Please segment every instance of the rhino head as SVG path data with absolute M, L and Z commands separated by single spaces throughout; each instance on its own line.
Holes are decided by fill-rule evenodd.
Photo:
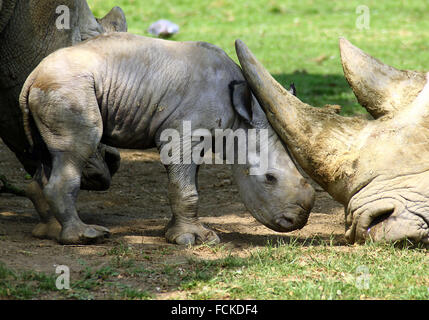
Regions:
M 315 199 L 315 192 L 313 188 L 302 175 L 284 144 L 269 123 L 265 114 L 258 101 L 251 92 L 246 81 L 233 86 L 233 104 L 240 117 L 245 120 L 241 125 L 243 128 L 256 130 L 260 134 L 247 134 L 247 145 L 260 146 L 260 148 L 247 148 L 247 163 L 243 165 L 237 164 L 232 166 L 233 176 L 244 204 L 254 218 L 269 228 L 278 232 L 288 232 L 303 228 L 307 222 Z M 260 137 L 264 130 L 266 135 L 266 141 Z
M 396 241 L 407 239 L 417 243 L 429 244 L 429 75 L 419 72 L 398 70 L 386 65 L 366 54 L 344 39 L 340 39 L 340 49 L 344 73 L 359 102 L 375 118 L 370 120 L 350 117 L 343 117 L 328 109 L 314 108 L 302 102 L 277 83 L 258 61 L 242 41 L 236 40 L 236 50 L 245 76 L 258 100 L 264 109 L 271 124 L 288 147 L 301 167 L 336 200 L 345 205 L 346 221 L 346 238 L 351 242 L 362 242 L 369 238 L 378 241 Z

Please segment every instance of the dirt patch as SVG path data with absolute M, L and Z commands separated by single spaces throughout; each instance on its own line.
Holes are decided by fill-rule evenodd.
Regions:
M 162 232 L 171 215 L 166 193 L 167 185 L 167 175 L 156 150 L 141 151 L 121 150 L 122 161 L 120 171 L 115 175 L 111 188 L 105 192 L 81 191 L 78 201 L 78 210 L 83 222 L 107 226 L 113 234 L 103 244 L 87 246 L 62 246 L 53 241 L 36 239 L 31 236 L 31 231 L 38 221 L 38 217 L 29 199 L 7 194 L 0 194 L 0 260 L 11 268 L 53 273 L 55 265 L 67 265 L 75 272 L 80 272 L 86 264 L 94 267 L 103 266 L 106 262 L 106 253 L 123 243 L 137 249 L 148 266 L 164 263 L 168 259 L 172 259 L 179 264 L 181 260 L 191 256 L 204 259 L 217 259 L 226 251 L 201 247 L 196 248 L 180 247 L 166 243 Z M 293 236 L 303 243 L 316 236 L 316 241 L 333 242 L 340 247 L 345 244 L 343 207 L 332 199 L 318 187 L 316 202 L 308 223 L 303 229 L 285 234 L 274 232 L 258 223 L 247 211 L 240 199 L 236 186 L 232 183 L 231 173 L 227 166 L 202 166 L 199 177 L 200 191 L 200 203 L 199 210 L 201 219 L 204 224 L 218 233 L 222 247 L 239 255 L 246 255 L 249 250 L 266 245 L 267 241 L 288 240 Z M 24 188 L 25 182 L 25 172 L 13 154 L 0 142 L 0 174 L 6 175 L 9 180 L 18 187 Z M 159 292 L 159 298 L 171 297 L 171 292 Z M 155 278 L 153 285 L 157 286 Z M 164 254 L 169 251 L 173 254 Z

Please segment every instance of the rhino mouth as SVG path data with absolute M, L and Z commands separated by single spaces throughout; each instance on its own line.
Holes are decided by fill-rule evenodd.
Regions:
M 306 208 L 300 204 L 296 204 L 298 205 L 288 207 L 284 210 L 279 211 L 273 215 L 266 214 L 253 210 L 249 210 L 255 219 L 270 229 L 277 232 L 289 232 L 303 228 L 306 224 L 308 220 L 310 213 L 311 209 Z
M 280 232 L 288 232 L 300 229 L 304 227 L 308 221 L 310 210 L 307 209 L 300 205 L 297 205 L 294 210 L 294 213 L 290 213 L 290 211 L 281 213 L 276 215 L 274 220 L 275 222 L 271 229 Z

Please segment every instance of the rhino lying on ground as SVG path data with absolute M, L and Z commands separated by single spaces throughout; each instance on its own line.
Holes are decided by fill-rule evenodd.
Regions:
M 429 91 L 428 74 L 394 69 L 369 56 L 344 39 L 340 39 L 340 50 L 345 75 L 359 101 L 375 119 L 371 120 L 343 117 L 327 110 L 312 107 L 302 102 L 277 83 L 256 59 L 243 42 L 236 40 L 236 50 L 246 79 L 265 111 L 272 126 L 287 145 L 301 167 L 335 199 L 345 206 L 346 220 L 346 236 L 350 242 L 361 242 L 370 237 L 377 241 L 396 241 L 407 239 L 417 243 L 429 244 Z
M 78 217 L 75 206 L 83 165 L 95 150 L 100 141 L 115 147 L 146 149 L 156 146 L 161 150 L 166 143 L 160 138 L 165 129 L 182 130 L 183 121 L 190 121 L 193 129 L 202 128 L 212 131 L 216 129 L 264 129 L 268 131 L 269 163 L 265 171 L 257 175 L 250 175 L 249 170 L 258 163 L 258 152 L 248 154 L 247 164 L 236 164 L 232 166 L 233 174 L 244 202 L 256 219 L 268 227 L 277 231 L 290 231 L 304 226 L 314 202 L 314 190 L 301 175 L 290 158 L 283 144 L 270 126 L 264 113 L 245 82 L 240 68 L 220 49 L 210 44 L 199 42 L 174 42 L 143 37 L 124 33 L 116 33 L 108 35 L 102 35 L 73 47 L 62 49 L 44 59 L 28 78 L 21 93 L 20 102 L 24 117 L 24 124 L 30 141 L 34 141 L 35 150 L 43 150 L 39 155 L 41 162 L 36 179 L 48 202 L 52 213 L 62 226 L 59 241 L 63 243 L 86 243 L 100 240 L 109 233 L 105 227 L 85 225 Z M 168 193 L 173 215 L 166 231 L 167 241 L 180 244 L 191 244 L 197 242 L 219 242 L 217 235 L 200 224 L 197 219 L 197 206 L 198 196 L 196 183 L 197 163 L 166 164 L 169 180 Z

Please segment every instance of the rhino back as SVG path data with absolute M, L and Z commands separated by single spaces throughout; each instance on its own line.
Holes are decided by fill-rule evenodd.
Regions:
M 210 129 L 231 127 L 234 121 L 235 115 L 231 102 L 228 85 L 233 81 L 244 80 L 240 68 L 219 48 L 213 45 L 201 42 L 176 42 L 139 36 L 123 33 L 100 36 L 79 46 L 83 49 L 98 52 L 103 62 L 95 71 L 96 93 L 103 119 L 104 127 L 103 142 L 117 147 L 138 148 L 154 147 L 156 134 L 165 127 L 173 128 L 180 127 L 183 120 L 192 121 L 192 127 Z

